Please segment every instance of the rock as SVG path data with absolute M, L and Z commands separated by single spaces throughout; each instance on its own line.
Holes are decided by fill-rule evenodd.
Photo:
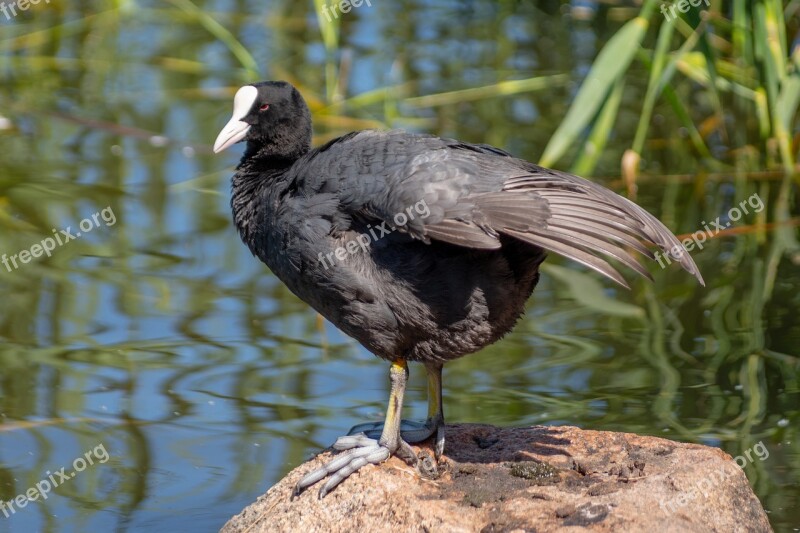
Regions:
M 367 466 L 345 481 L 323 500 L 318 500 L 316 485 L 291 502 L 291 490 L 300 478 L 333 456 L 329 450 L 295 469 L 260 498 L 229 521 L 222 529 L 223 533 L 291 531 L 372 532 L 486 532 L 615 531 L 690 532 L 726 531 L 772 532 L 765 513 L 749 485 L 746 476 L 729 455 L 716 448 L 632 434 L 583 430 L 573 427 L 498 428 L 485 425 L 460 424 L 447 426 L 446 456 L 439 465 L 437 480 L 424 475 L 395 457 L 378 466 Z M 431 452 L 425 447 L 416 449 L 429 458 Z

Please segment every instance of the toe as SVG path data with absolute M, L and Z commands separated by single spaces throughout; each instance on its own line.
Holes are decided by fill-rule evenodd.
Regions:
M 418 459 L 417 455 L 408 443 L 406 443 L 403 439 L 399 439 L 398 445 L 396 451 L 397 456 L 404 460 L 411 466 L 416 466 Z
M 346 436 L 339 437 L 332 447 L 337 450 L 346 450 L 359 447 L 364 447 L 373 445 L 377 445 L 377 440 L 369 438 L 364 432 L 356 434 L 350 434 Z
M 445 440 L 445 429 L 443 423 L 437 428 L 436 435 L 436 441 L 434 449 L 435 457 L 437 461 L 440 459 L 444 452 Z
M 384 445 L 362 433 L 339 438 L 334 446 L 337 450 L 345 450 L 323 466 L 312 471 L 298 482 L 292 494 L 292 498 L 296 497 L 309 487 L 322 480 L 327 478 L 319 493 L 320 499 L 326 495 L 349 476 L 367 464 L 378 464 L 389 458 L 395 449 L 403 456 L 410 454 L 413 459 L 412 465 L 416 463 L 416 456 L 408 444 L 402 441 L 400 445 L 395 443 L 391 446 Z
M 388 459 L 391 454 L 387 448 L 379 446 L 373 448 L 365 449 L 368 453 L 354 457 L 346 464 L 334 472 L 330 476 L 319 492 L 319 498 L 322 499 L 339 484 L 352 474 L 367 464 L 378 464 Z

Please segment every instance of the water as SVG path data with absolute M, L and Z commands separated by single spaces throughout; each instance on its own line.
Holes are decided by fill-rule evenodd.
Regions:
M 326 52 L 310 2 L 196 2 L 250 51 L 260 72 L 252 75 L 233 55 L 215 26 L 183 2 L 41 3 L 0 24 L 0 229 L 0 252 L 12 256 L 68 229 L 83 234 L 42 256 L 0 271 L 0 500 L 8 501 L 51 478 L 62 486 L 0 520 L 0 531 L 215 530 L 282 476 L 356 423 L 381 417 L 388 394 L 387 366 L 323 320 L 287 291 L 240 243 L 229 216 L 229 179 L 240 148 L 213 157 L 209 146 L 230 113 L 232 90 L 256 77 L 295 80 L 309 98 L 315 117 L 317 142 L 363 127 L 400 127 L 494 144 L 536 161 L 598 51 L 630 13 L 601 8 L 594 19 L 576 22 L 559 2 L 373 2 L 342 16 L 340 65 L 350 73 L 337 90 L 347 97 L 394 86 L 371 100 L 326 105 Z M 744 230 L 714 239 L 693 254 L 708 284 L 703 289 L 675 266 L 663 270 L 651 263 L 655 284 L 632 279 L 632 291 L 619 290 L 587 271 L 551 257 L 524 319 L 507 339 L 445 368 L 445 409 L 449 420 L 505 425 L 570 424 L 593 429 L 628 431 L 717 446 L 736 456 L 762 441 L 770 457 L 750 463 L 745 470 L 777 531 L 800 527 L 800 362 L 800 254 L 773 254 L 778 232 L 798 233 L 794 225 L 753 232 L 753 213 L 730 226 Z M 679 233 L 691 233 L 758 192 L 772 217 L 783 178 L 757 164 L 703 174 L 668 106 L 657 107 L 654 129 L 637 200 Z M 619 160 L 636 127 L 647 72 L 637 66 L 613 134 L 593 178 L 620 191 Z M 547 89 L 502 98 L 482 97 L 453 104 L 419 107 L 405 98 L 546 75 L 557 76 Z M 426 399 L 422 368 L 413 367 L 407 405 L 412 416 L 423 417 Z M 757 146 L 758 127 L 742 120 L 735 135 Z

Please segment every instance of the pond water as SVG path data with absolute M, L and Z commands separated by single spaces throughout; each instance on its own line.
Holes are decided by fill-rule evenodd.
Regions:
M 42 2 L 0 24 L 0 254 L 17 255 L 18 265 L 0 266 L 0 501 L 7 501 L 44 482 L 59 485 L 43 498 L 0 518 L 0 531 L 213 531 L 297 465 L 358 422 L 381 418 L 388 393 L 387 366 L 296 299 L 241 243 L 229 218 L 229 180 L 241 148 L 214 157 L 209 147 L 229 115 L 234 89 L 257 79 L 288 79 L 301 87 L 314 111 L 316 143 L 362 127 L 399 127 L 496 145 L 536 162 L 600 48 L 637 9 L 604 5 L 582 20 L 562 2 L 376 0 L 340 17 L 341 36 L 338 50 L 323 42 L 312 1 L 170 1 Z M 551 256 L 525 317 L 507 339 L 445 368 L 445 411 L 449 420 L 503 425 L 558 424 L 641 433 L 716 446 L 735 456 L 761 442 L 769 455 L 744 467 L 776 530 L 800 531 L 800 252 L 774 253 L 778 233 L 797 236 L 797 225 L 754 227 L 756 221 L 772 220 L 786 177 L 767 168 L 758 152 L 736 165 L 710 171 L 692 152 L 670 107 L 658 104 L 636 200 L 679 234 L 692 233 L 718 217 L 732 228 L 692 252 L 708 284 L 704 289 L 680 269 L 649 264 L 655 283 L 629 278 L 633 290 L 619 289 L 586 270 Z M 635 131 L 648 74 L 640 64 L 633 69 L 615 128 L 592 179 L 624 193 L 618 164 Z M 413 97 L 547 76 L 541 88 L 509 95 L 469 94 L 428 102 Z M 727 100 L 737 145 L 758 146 L 758 126 Z M 424 371 L 413 365 L 406 413 L 419 418 L 425 413 Z M 688 83 L 682 93 L 699 124 L 709 108 Z M 730 209 L 744 202 L 754 209 L 738 220 Z M 708 139 L 716 154 L 728 149 L 723 139 Z M 575 149 L 558 165 L 568 169 Z M 22 250 L 41 256 L 20 260 Z

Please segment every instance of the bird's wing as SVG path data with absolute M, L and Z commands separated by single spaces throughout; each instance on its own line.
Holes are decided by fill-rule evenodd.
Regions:
M 301 179 L 301 187 L 337 194 L 341 208 L 348 216 L 397 225 L 396 215 L 404 213 L 409 220 L 400 229 L 415 238 L 428 242 L 432 239 L 475 249 L 497 249 L 501 247 L 500 234 L 505 234 L 569 258 L 597 271 L 625 287 L 626 281 L 602 256 L 614 259 L 652 280 L 650 274 L 629 251 L 634 250 L 652 259 L 654 255 L 643 243 L 657 246 L 704 284 L 697 266 L 678 240 L 661 222 L 634 203 L 601 186 L 576 176 L 540 167 L 487 145 L 476 145 L 435 137 L 396 132 L 364 131 L 337 139 L 310 154 Z

